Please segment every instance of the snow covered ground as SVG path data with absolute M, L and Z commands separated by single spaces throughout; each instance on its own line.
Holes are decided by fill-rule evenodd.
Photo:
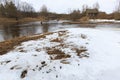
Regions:
M 48 34 L 47 33 L 46 38 L 41 38 L 37 40 L 32 40 L 25 42 L 21 43 L 21 45 L 15 47 L 15 49 L 11 51 L 4 55 L 0 56 L 0 80 L 120 80 L 120 66 L 119 62 L 120 58 L 120 36 L 118 33 L 111 31 L 92 29 L 73 28 L 71 29 L 54 32 L 53 34 Z
M 116 20 L 112 19 L 111 20 L 107 19 L 90 19 L 89 21 L 94 23 L 101 22 L 107 22 L 116 23 L 120 23 L 120 20 Z

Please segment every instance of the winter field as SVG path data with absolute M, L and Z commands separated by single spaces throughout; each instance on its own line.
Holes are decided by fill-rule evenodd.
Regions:
M 50 34 L 45 35 L 45 37 L 36 40 L 32 40 L 24 42 L 19 45 L 14 47 L 15 48 L 6 54 L 0 56 L 0 80 L 120 80 L 120 66 L 119 62 L 120 58 L 120 34 L 114 31 L 103 30 L 93 29 L 85 28 L 87 29 L 79 28 L 72 28 L 70 29 L 62 30 L 54 32 Z

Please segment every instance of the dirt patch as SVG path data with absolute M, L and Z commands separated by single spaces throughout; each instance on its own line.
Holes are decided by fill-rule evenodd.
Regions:
M 81 33 L 81 37 L 82 39 L 86 39 L 88 37 L 86 35 L 82 34 Z
M 24 50 L 25 49 L 21 47 L 21 48 L 16 49 L 20 52 L 26 52 L 28 51 Z
M 40 49 L 36 49 L 37 52 L 40 52 L 42 50 Z
M 27 74 L 27 72 L 29 71 L 25 70 L 23 71 L 22 72 L 20 77 L 22 78 L 25 78 Z
M 4 61 L 0 62 L 0 65 L 7 64 L 11 62 L 11 60 L 6 60 L 8 61 Z
M 17 69 L 15 70 L 20 69 L 21 69 L 23 68 L 18 65 L 14 65 L 14 66 L 9 69 L 12 70 Z

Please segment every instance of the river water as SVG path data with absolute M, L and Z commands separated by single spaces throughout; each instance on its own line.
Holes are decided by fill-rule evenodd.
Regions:
M 37 34 L 48 32 L 49 32 L 61 29 L 70 28 L 95 28 L 102 29 L 106 30 L 105 29 L 109 30 L 120 31 L 120 24 L 69 24 L 53 23 L 45 24 L 41 24 L 41 22 L 28 22 L 30 23 L 26 23 L 18 24 L 20 23 L 8 24 L 0 24 L 0 42 L 3 41 L 11 39 L 22 36 L 28 36 L 32 35 Z

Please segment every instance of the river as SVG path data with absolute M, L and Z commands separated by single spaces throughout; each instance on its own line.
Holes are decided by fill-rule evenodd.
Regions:
M 110 30 L 120 31 L 120 24 L 67 24 L 55 23 L 41 24 L 41 22 L 30 22 L 28 23 L 23 23 L 19 24 L 21 23 L 7 24 L 0 24 L 0 42 L 3 41 L 11 39 L 22 36 L 28 36 L 32 35 L 37 34 L 48 32 L 49 32 L 61 29 L 70 28 L 95 28 L 107 30 L 105 29 Z

